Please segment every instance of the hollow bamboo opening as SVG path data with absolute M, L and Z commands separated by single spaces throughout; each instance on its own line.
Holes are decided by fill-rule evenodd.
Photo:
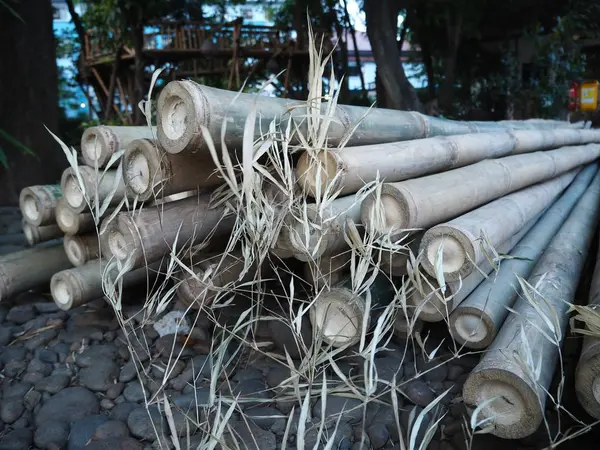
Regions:
M 76 212 L 82 212 L 86 207 L 86 200 L 73 169 L 69 168 L 63 174 L 61 182 L 64 197 L 69 206 Z
M 133 196 L 139 196 L 140 200 L 146 200 L 152 196 L 152 176 L 158 172 L 159 168 L 152 165 L 153 158 L 149 158 L 145 153 L 145 147 L 142 145 L 137 145 L 129 148 L 124 157 L 123 166 L 124 181 L 128 189 Z
M 310 196 L 317 197 L 318 184 L 321 197 L 329 185 L 335 178 L 339 168 L 340 164 L 336 155 L 329 151 L 320 151 L 315 154 L 304 152 L 300 157 L 297 163 L 295 172 L 296 172 L 298 182 Z M 335 191 L 338 186 L 332 186 L 330 191 Z M 340 183 L 336 182 L 336 185 Z
M 362 298 L 353 294 L 351 291 L 345 288 L 334 288 L 319 295 L 309 313 L 312 325 L 325 343 L 335 347 L 350 346 L 356 343 L 360 340 L 364 310 L 364 306 Z

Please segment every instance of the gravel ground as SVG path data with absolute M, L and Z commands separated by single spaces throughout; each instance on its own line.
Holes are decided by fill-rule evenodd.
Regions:
M 339 374 L 330 367 L 325 370 L 328 394 L 325 399 L 319 395 L 323 381 L 323 373 L 313 379 L 313 391 L 304 425 L 301 411 L 304 396 L 295 392 L 305 392 L 307 368 L 301 359 L 303 355 L 294 344 L 291 329 L 279 322 L 265 322 L 255 331 L 254 346 L 239 347 L 232 341 L 226 356 L 234 361 L 223 371 L 210 355 L 211 341 L 217 339 L 214 325 L 201 317 L 185 344 L 185 336 L 172 334 L 160 335 L 152 324 L 141 325 L 140 304 L 130 304 L 124 308 L 128 332 L 124 333 L 111 306 L 102 300 L 66 312 L 58 310 L 47 293 L 26 293 L 0 305 L 0 450 L 78 450 L 141 449 L 174 448 L 171 435 L 178 435 L 181 449 L 195 448 L 205 440 L 209 429 L 216 430 L 215 420 L 225 415 L 230 405 L 225 400 L 237 397 L 238 403 L 223 431 L 220 448 L 235 448 L 235 439 L 245 448 L 265 450 L 281 448 L 286 435 L 288 449 L 303 448 L 324 448 L 326 439 L 332 439 L 336 449 L 400 449 L 407 433 L 398 433 L 397 420 L 403 430 L 410 429 L 411 411 L 420 412 L 444 391 L 450 390 L 440 403 L 440 424 L 427 450 L 462 450 L 468 448 L 462 428 L 465 412 L 461 399 L 462 384 L 479 359 L 473 355 L 450 359 L 450 339 L 442 326 L 432 327 L 424 348 L 430 351 L 442 344 L 434 362 L 425 363 L 420 348 L 411 341 L 393 340 L 377 355 L 375 362 L 380 383 L 376 388 L 377 399 L 363 408 L 360 400 L 346 395 L 343 378 L 364 389 L 363 361 L 351 351 L 335 357 Z M 548 443 L 545 431 L 541 431 L 521 441 L 504 441 L 490 435 L 476 435 L 469 448 L 488 450 L 509 448 L 526 449 L 544 448 Z M 219 312 L 218 323 L 224 326 L 234 326 L 241 311 L 232 306 Z M 578 355 L 578 342 L 574 340 L 565 347 L 567 367 L 572 371 Z M 395 411 L 389 387 L 394 379 L 404 395 L 398 393 Z M 577 441 L 578 448 L 587 448 L 594 437 L 589 433 L 586 439 Z M 282 349 L 287 350 L 296 371 L 291 371 Z M 305 322 L 302 335 L 311 340 L 310 326 Z M 0 225 L 0 232 L 11 233 L 11 225 Z M 15 251 L 12 245 L 0 247 L 0 252 Z M 208 406 L 223 400 L 220 411 Z M 428 413 L 423 423 L 431 423 L 434 415 Z M 425 432 L 421 429 L 416 436 L 417 445 Z M 576 404 L 570 396 L 572 390 L 567 386 L 566 397 Z M 177 362 L 170 356 L 173 352 L 181 354 Z M 169 404 L 170 414 L 165 414 L 165 403 Z M 562 421 L 563 430 L 570 423 Z M 560 448 L 575 446 L 569 443 Z

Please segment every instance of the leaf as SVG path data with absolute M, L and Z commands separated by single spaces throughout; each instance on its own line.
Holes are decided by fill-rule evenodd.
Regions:
M 16 147 L 19 148 L 27 154 L 31 155 L 39 159 L 38 155 L 32 150 L 28 147 L 23 144 L 4 130 L 5 129 L 0 128 L 0 136 L 4 137 L 5 141 L 6 140 Z
M 6 157 L 6 155 L 3 149 L 0 146 L 0 163 L 6 169 L 8 169 L 8 161 Z

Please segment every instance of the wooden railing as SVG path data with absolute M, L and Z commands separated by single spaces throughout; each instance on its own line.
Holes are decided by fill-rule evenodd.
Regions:
M 258 50 L 274 52 L 284 47 L 295 52 L 302 51 L 307 51 L 307 48 L 300 48 L 297 40 L 295 31 L 270 27 L 245 25 L 239 20 L 216 26 L 200 22 L 156 22 L 147 24 L 144 35 L 144 50 L 172 52 L 196 52 L 209 54 L 223 52 L 229 52 L 235 49 L 242 51 L 247 50 L 254 51 Z M 87 62 L 93 62 L 106 57 L 114 57 L 115 47 L 118 36 L 105 34 L 101 35 L 92 30 L 86 32 L 85 41 L 85 58 Z M 132 46 L 130 45 L 125 49 L 131 53 Z

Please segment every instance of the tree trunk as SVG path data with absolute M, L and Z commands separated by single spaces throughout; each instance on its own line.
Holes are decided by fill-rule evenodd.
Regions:
M 143 100 L 146 92 L 144 68 L 144 57 L 143 53 L 144 39 L 144 33 L 143 29 L 144 25 L 143 20 L 142 7 L 139 6 L 135 24 L 133 28 L 133 40 L 135 56 L 134 70 L 135 90 L 135 97 L 133 107 L 135 112 L 134 115 L 134 119 L 135 125 L 145 125 L 145 120 L 143 114 L 139 107 L 139 102 Z
M 352 25 L 349 13 L 347 7 L 347 2 L 345 1 L 343 2 L 344 14 L 346 23 L 346 27 L 348 32 L 351 36 L 353 43 L 354 51 L 354 55 L 358 72 L 360 78 L 362 94 L 366 97 L 367 93 L 366 85 L 363 72 L 362 71 L 362 66 L 360 57 L 360 53 L 358 48 L 356 36 L 356 31 Z
M 447 43 L 448 47 L 444 60 L 444 79 L 440 87 L 439 94 L 439 105 L 444 113 L 451 112 L 454 96 L 454 88 L 457 54 L 460 43 L 462 24 L 462 11 L 457 11 L 453 12 L 447 9 L 446 14 Z
M 398 8 L 393 0 L 364 0 L 364 9 L 366 16 L 367 32 L 377 66 L 382 85 L 385 90 L 389 108 L 411 110 L 424 111 L 423 106 L 419 100 L 415 90 L 408 79 L 402 66 L 397 45 L 397 26 Z
M 112 115 L 112 111 L 117 79 L 121 60 L 121 56 L 123 51 L 123 45 L 119 45 L 115 55 L 115 62 L 114 60 L 110 81 L 106 108 L 104 112 L 104 120 L 108 121 Z
M 0 148 L 6 157 L 9 169 L 0 166 L 0 204 L 17 204 L 20 190 L 25 186 L 56 183 L 66 165 L 66 161 L 60 148 L 44 127 L 48 127 L 53 133 L 58 134 L 59 113 L 58 102 L 58 76 L 56 62 L 55 42 L 52 25 L 52 6 L 48 0 L 32 0 L 25 2 L 10 3 L 12 7 L 22 20 L 0 5 L 0 39 L 2 43 L 0 71 L 0 142 Z M 37 158 L 25 153 L 17 141 L 37 154 Z

